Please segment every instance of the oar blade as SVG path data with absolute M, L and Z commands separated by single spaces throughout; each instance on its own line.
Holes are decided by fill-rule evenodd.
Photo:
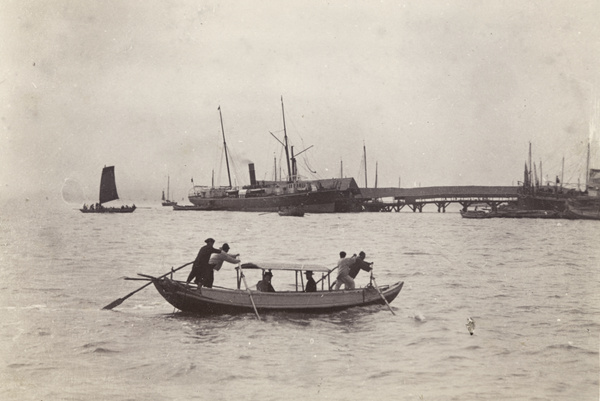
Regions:
M 110 310 L 121 304 L 124 300 L 123 298 L 120 298 L 107 305 L 102 309 L 106 310 Z

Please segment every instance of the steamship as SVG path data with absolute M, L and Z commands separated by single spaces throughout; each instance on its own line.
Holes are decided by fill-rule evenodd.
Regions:
M 287 180 L 269 181 L 257 181 L 253 162 L 248 164 L 250 185 L 237 188 L 232 187 L 229 165 L 229 161 L 221 111 L 219 106 L 225 156 L 229 181 L 229 186 L 207 186 L 193 185 L 188 194 L 188 200 L 200 210 L 244 211 L 255 212 L 277 212 L 285 208 L 296 207 L 301 207 L 305 213 L 338 213 L 357 212 L 361 211 L 360 190 L 354 178 L 325 179 L 313 180 L 300 180 L 297 170 L 296 159 L 293 153 L 293 147 L 290 155 L 285 124 L 285 116 L 283 112 L 284 141 L 277 140 L 284 146 L 288 175 Z

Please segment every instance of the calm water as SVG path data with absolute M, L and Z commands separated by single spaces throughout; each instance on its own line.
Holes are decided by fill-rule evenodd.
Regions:
M 0 399 L 5 400 L 376 400 L 385 398 L 401 400 L 599 400 L 600 280 L 600 222 L 579 221 L 490 219 L 482 221 L 462 219 L 458 213 L 398 213 L 327 215 L 308 215 L 303 218 L 280 217 L 275 214 L 176 211 L 158 206 L 137 209 L 132 215 L 83 215 L 72 205 L 47 201 L 2 205 L 0 225 Z M 122 280 L 140 273 L 161 275 L 192 260 L 207 236 L 229 243 L 244 262 L 273 260 L 318 263 L 333 267 L 341 249 L 353 254 L 363 249 L 375 264 L 375 275 L 380 285 L 403 280 L 406 286 L 392 304 L 395 315 L 382 305 L 327 315 L 271 314 L 258 321 L 253 314 L 204 318 L 180 316 L 150 285 L 110 312 L 100 308 L 138 288 L 146 282 Z M 215 278 L 217 286 L 234 283 L 233 265 L 225 265 Z M 294 280 L 281 271 L 272 279 L 276 289 L 283 289 Z M 470 315 L 476 322 L 475 334 L 470 337 L 464 323 Z M 369 276 L 362 271 L 357 284 L 365 286 Z M 184 278 L 189 271 L 186 267 L 177 277 Z

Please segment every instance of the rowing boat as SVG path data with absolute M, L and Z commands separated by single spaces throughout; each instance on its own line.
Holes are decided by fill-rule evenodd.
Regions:
M 347 308 L 389 304 L 396 298 L 405 283 L 401 281 L 391 285 L 378 286 L 372 276 L 370 282 L 366 287 L 349 290 L 329 290 L 330 286 L 329 279 L 332 270 L 326 267 L 317 265 L 273 263 L 246 263 L 236 268 L 237 276 L 237 288 L 228 288 L 216 287 L 210 288 L 202 287 L 176 280 L 171 277 L 151 278 L 156 289 L 171 305 L 183 312 L 204 315 L 227 314 L 261 312 L 274 312 L 278 311 L 312 313 L 322 313 L 342 310 Z M 268 271 L 282 271 L 295 272 L 296 282 L 295 290 L 272 292 L 260 292 L 253 288 L 243 288 L 240 283 L 245 282 L 244 270 L 260 270 L 263 274 Z M 314 292 L 304 292 L 304 282 L 301 274 L 306 271 L 322 273 L 321 288 Z

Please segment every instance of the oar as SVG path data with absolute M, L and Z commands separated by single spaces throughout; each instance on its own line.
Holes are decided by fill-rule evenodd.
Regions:
M 371 272 L 371 280 L 372 280 L 374 285 L 382 299 L 383 299 L 385 303 L 388 307 L 390 311 L 394 316 L 395 314 L 387 300 L 383 295 L 377 284 L 375 279 L 372 274 L 372 270 Z
M 104 307 L 103 309 L 110 310 L 119 305 L 127 299 L 139 291 L 152 284 L 152 280 L 146 284 L 138 289 L 132 292 L 121 298 L 119 298 Z M 157 278 L 158 279 L 162 278 L 193 263 L 193 261 L 188 263 L 187 263 Z
M 251 302 L 253 306 L 256 316 L 258 320 L 261 320 L 254 302 L 253 297 L 251 291 L 248 286 L 246 281 L 245 276 L 241 267 L 241 264 L 238 265 L 238 266 L 240 273 L 240 275 L 244 282 L 246 289 L 249 294 Z
M 334 271 L 339 267 L 337 266 L 330 271 L 323 277 L 316 282 L 316 284 L 317 284 L 322 281 L 333 273 L 333 271 Z

